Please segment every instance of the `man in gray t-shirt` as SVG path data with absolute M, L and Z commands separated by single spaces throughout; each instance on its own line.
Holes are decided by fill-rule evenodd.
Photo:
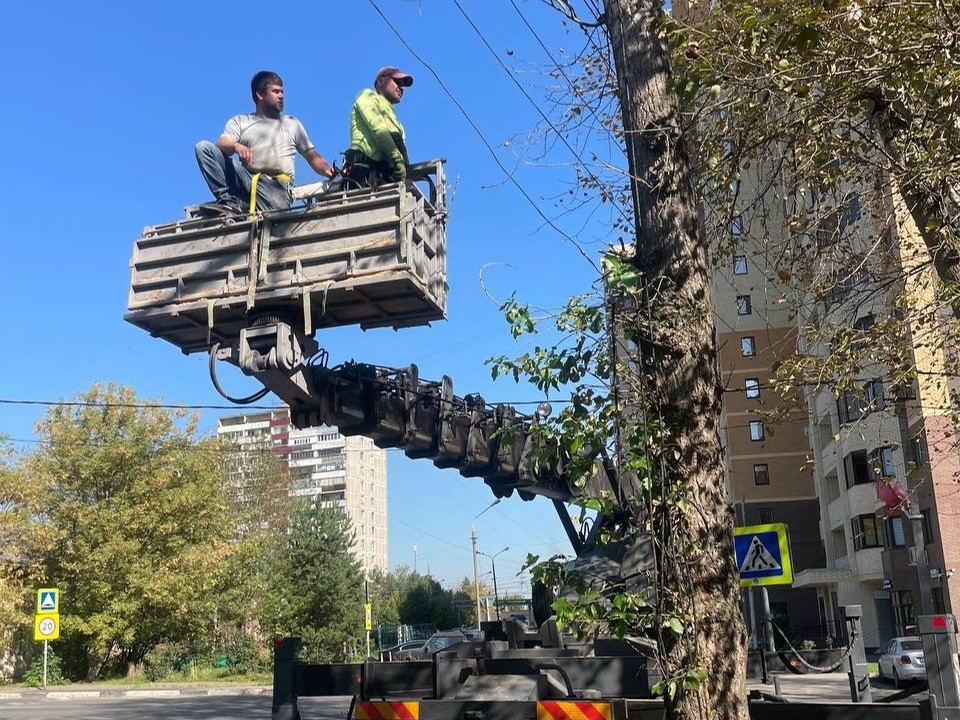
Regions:
M 202 141 L 195 146 L 196 157 L 202 174 L 218 204 L 225 211 L 238 213 L 257 210 L 280 210 L 290 207 L 295 163 L 295 153 L 299 152 L 317 173 L 329 178 L 335 174 L 333 168 L 316 150 L 301 122 L 293 116 L 283 115 L 284 95 L 282 80 L 277 74 L 269 71 L 260 71 L 251 80 L 251 90 L 255 104 L 255 113 L 233 116 L 216 142 Z

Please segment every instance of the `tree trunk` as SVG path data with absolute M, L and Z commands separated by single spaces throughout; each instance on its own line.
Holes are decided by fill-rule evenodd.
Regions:
M 746 642 L 733 549 L 733 512 L 727 496 L 719 428 L 721 393 L 717 367 L 714 315 L 709 288 L 707 251 L 697 229 L 698 202 L 684 145 L 678 97 L 672 87 L 667 49 L 657 36 L 655 24 L 662 12 L 659 0 L 606 0 L 605 21 L 616 66 L 636 220 L 636 244 L 631 262 L 642 275 L 643 307 L 638 308 L 641 329 L 637 380 L 647 392 L 646 412 L 662 421 L 665 433 L 656 459 L 666 484 L 686 489 L 692 512 L 673 511 L 652 520 L 654 535 L 666 540 L 658 550 L 659 583 L 677 599 L 676 615 L 688 614 L 687 631 L 678 640 L 660 649 L 667 657 L 667 672 L 699 667 L 708 673 L 701 688 L 666 700 L 669 720 L 704 718 L 746 719 Z M 670 537 L 695 541 L 699 552 L 680 561 L 661 554 Z

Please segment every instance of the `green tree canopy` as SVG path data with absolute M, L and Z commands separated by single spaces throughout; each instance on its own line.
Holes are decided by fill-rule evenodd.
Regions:
M 362 566 L 353 554 L 354 536 L 349 518 L 340 510 L 315 504 L 295 503 L 290 513 L 289 530 L 275 561 L 271 592 L 271 609 L 268 613 L 270 628 L 278 634 L 300 636 L 312 658 L 328 662 L 346 659 L 354 642 L 359 642 L 364 636 L 364 593 Z
M 440 629 L 451 629 L 459 624 L 452 591 L 443 588 L 438 581 L 429 575 L 412 574 L 410 583 L 407 587 L 400 608 L 400 616 L 404 624 L 417 625 L 433 624 Z
M 52 406 L 38 424 L 40 447 L 22 459 L 16 477 L 5 489 L 4 516 L 27 518 L 33 531 L 47 540 L 36 547 L 23 546 L 23 558 L 38 553 L 36 580 L 61 588 L 62 641 L 67 661 L 90 678 L 96 678 L 109 660 L 137 661 L 160 640 L 203 634 L 212 610 L 211 588 L 223 561 L 231 556 L 232 518 L 223 488 L 220 458 L 214 442 L 194 440 L 196 418 L 142 403 L 132 388 L 97 384 L 71 402 Z

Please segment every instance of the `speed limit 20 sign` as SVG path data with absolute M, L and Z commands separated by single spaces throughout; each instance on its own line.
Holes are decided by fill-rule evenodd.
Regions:
M 50 613 L 48 614 L 38 614 L 35 616 L 34 631 L 34 641 L 55 640 L 59 638 L 60 630 L 60 621 L 59 614 Z

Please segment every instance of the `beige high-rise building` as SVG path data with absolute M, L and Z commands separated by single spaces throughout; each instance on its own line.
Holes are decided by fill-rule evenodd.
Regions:
M 291 479 L 290 496 L 307 499 L 341 509 L 350 518 L 356 539 L 355 552 L 366 571 L 376 568 L 387 571 L 387 490 L 386 451 L 375 446 L 370 439 L 362 436 L 344 437 L 333 427 L 322 426 L 299 429 L 292 425 L 288 408 L 225 417 L 218 420 L 218 436 L 236 442 L 239 446 L 268 444 L 289 471 Z
M 825 559 L 819 524 L 819 505 L 813 467 L 813 454 L 807 436 L 807 417 L 800 392 L 781 395 L 773 386 L 774 368 L 797 349 L 797 324 L 781 289 L 769 285 L 770 269 L 763 249 L 751 241 L 745 219 L 735 216 L 728 229 L 737 244 L 733 255 L 714 263 L 713 282 L 720 376 L 725 389 L 721 429 L 725 452 L 728 488 L 738 526 L 785 523 L 789 528 L 793 569 L 795 573 L 823 566 Z M 819 611 L 815 589 L 772 585 L 767 589 L 771 618 L 778 627 L 786 629 L 792 642 L 801 637 L 822 644 L 834 631 Z M 759 592 L 743 592 L 748 627 L 759 630 L 762 625 L 762 606 Z
M 848 199 L 834 225 L 814 234 L 818 255 L 806 287 L 792 293 L 776 280 L 794 268 L 782 267 L 778 237 L 788 238 L 786 230 L 777 231 L 779 201 L 765 203 L 763 218 L 754 225 L 749 214 L 734 217 L 725 231 L 735 250 L 715 259 L 714 281 L 720 368 L 725 388 L 724 423 L 729 486 L 739 524 L 788 523 L 795 576 L 793 587 L 770 587 L 771 618 L 796 642 L 843 638 L 840 606 L 855 604 L 862 607 L 864 643 L 875 649 L 894 636 L 915 633 L 916 614 L 951 611 L 960 560 L 957 481 L 960 465 L 951 413 L 951 396 L 957 381 L 948 375 L 949 359 L 957 350 L 946 345 L 941 316 L 934 312 L 916 315 L 900 310 L 898 316 L 908 318 L 903 333 L 902 363 L 918 369 L 917 381 L 893 380 L 898 371 L 880 349 L 862 340 L 866 352 L 848 367 L 829 367 L 821 376 L 781 395 L 770 384 L 777 367 L 797 351 L 822 359 L 888 316 L 894 300 L 910 299 L 913 308 L 935 308 L 928 257 L 909 216 L 892 187 L 869 183 L 863 189 L 848 189 Z M 774 198 L 771 184 L 760 182 L 762 170 L 758 164 L 755 177 L 745 176 L 737 189 L 745 207 L 757 198 L 750 190 L 763 187 Z M 887 509 L 881 492 L 898 487 L 909 500 L 909 515 Z M 845 243 L 833 262 L 829 243 Z M 854 374 L 848 389 L 838 388 L 837 381 Z M 914 547 L 915 532 L 924 548 Z

